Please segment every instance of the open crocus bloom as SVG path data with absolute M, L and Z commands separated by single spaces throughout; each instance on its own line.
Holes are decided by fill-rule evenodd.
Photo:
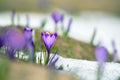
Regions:
M 102 46 L 98 46 L 96 49 L 95 53 L 97 61 L 98 61 L 101 66 L 107 61 L 108 53 L 106 48 Z
M 62 21 L 64 16 L 58 12 L 53 12 L 52 15 L 52 17 L 56 24 L 60 21 Z
M 43 32 L 41 33 L 42 39 L 48 52 L 50 52 L 51 47 L 52 47 L 55 42 L 57 37 L 57 33 L 50 34 L 49 32 Z

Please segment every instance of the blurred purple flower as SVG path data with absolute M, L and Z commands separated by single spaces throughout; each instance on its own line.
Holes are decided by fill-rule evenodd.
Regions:
M 96 58 L 99 63 L 100 66 L 104 66 L 102 65 L 107 61 L 108 55 L 107 49 L 106 48 L 102 46 L 98 46 L 96 49 L 95 54 Z
M 116 50 L 116 45 L 114 40 L 112 40 L 112 42 L 113 54 L 114 55 L 113 58 L 113 62 L 116 62 L 118 58 L 117 49 Z
M 32 33 L 33 29 L 28 27 L 24 28 L 24 35 L 27 41 L 28 40 L 32 41 Z
M 22 49 L 25 43 L 25 41 L 24 37 L 22 33 L 19 29 L 15 28 L 11 28 L 13 29 L 10 29 L 6 32 L 5 37 L 5 44 L 8 48 L 9 47 L 13 49 L 17 49 L 15 50 L 19 49 Z
M 51 34 L 48 32 L 42 32 L 41 35 L 42 39 L 44 43 L 48 53 L 49 53 L 51 48 L 55 42 L 57 37 L 57 33 Z
M 26 42 L 26 45 L 29 51 L 30 60 L 32 60 L 33 62 L 34 59 L 35 47 L 33 40 L 32 33 L 33 29 L 28 27 L 27 26 L 24 30 L 24 34 Z
M 8 56 L 12 59 L 13 59 L 16 51 L 19 50 L 23 49 L 25 45 L 25 39 L 22 33 L 19 29 L 15 28 L 9 28 L 4 34 L 4 44 L 7 48 L 7 51 L 6 49 Z
M 63 20 L 64 18 L 64 16 L 58 12 L 53 12 L 52 15 L 52 17 L 55 23 L 57 24 L 58 22 Z

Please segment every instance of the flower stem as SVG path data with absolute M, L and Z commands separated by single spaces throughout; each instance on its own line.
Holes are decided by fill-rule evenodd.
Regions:
M 49 49 L 47 52 L 47 59 L 45 65 L 47 65 L 49 61 L 50 51 Z

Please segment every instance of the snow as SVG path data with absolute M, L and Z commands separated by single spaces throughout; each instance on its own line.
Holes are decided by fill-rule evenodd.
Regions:
M 98 65 L 97 61 L 79 60 L 81 59 L 79 59 L 65 58 L 59 55 L 56 55 L 56 57 L 60 57 L 59 58 L 57 62 L 55 65 L 56 69 L 60 68 L 62 66 L 63 69 L 62 70 L 63 72 L 71 74 L 75 76 L 77 76 L 81 79 L 79 80 L 97 80 L 97 75 Z M 120 78 L 120 65 L 119 63 L 107 62 L 104 64 L 104 68 L 103 68 L 104 70 L 103 75 L 101 80 L 117 80 L 118 78 L 119 76 Z M 42 53 L 40 52 L 35 53 L 38 55 Z M 54 54 L 52 53 L 51 53 L 50 56 Z
M 81 80 L 97 80 L 97 75 L 98 63 L 95 61 L 82 60 L 67 58 L 62 58 L 64 57 L 60 58 L 56 64 L 56 67 L 59 67 L 61 65 L 63 66 L 63 70 L 68 72 L 74 75 L 75 75 L 79 76 Z M 120 78 L 120 64 L 118 63 L 106 62 L 105 65 L 104 71 L 103 75 L 102 80 L 117 80 L 118 78 L 119 76 Z

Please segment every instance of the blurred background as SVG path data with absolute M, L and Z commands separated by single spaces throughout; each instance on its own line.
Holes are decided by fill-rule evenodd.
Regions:
M 83 11 L 102 11 L 110 13 L 114 13 L 119 14 L 120 12 L 120 8 L 119 10 L 120 5 L 120 1 L 118 0 L 73 0 L 75 1 L 71 0 L 67 0 L 63 1 L 59 0 L 0 0 L 0 11 L 9 11 L 13 9 L 18 10 L 16 11 L 31 12 L 50 12 L 50 11 L 55 9 L 58 8 L 66 11 L 70 13 L 75 13 L 75 14 L 80 12 Z
M 95 46 L 99 44 L 103 45 L 107 48 L 109 53 L 113 55 L 114 51 L 112 44 L 112 41 L 116 42 L 115 43 L 115 47 L 117 51 L 118 57 L 120 60 L 120 34 L 119 36 L 120 30 L 120 0 L 0 0 L 0 25 L 1 27 L 8 26 L 12 24 L 11 18 L 13 14 L 14 10 L 15 12 L 14 21 L 14 25 L 26 26 L 27 25 L 30 27 L 40 29 L 41 23 L 45 20 L 47 21 L 45 25 L 44 30 L 52 32 L 54 32 L 54 26 L 55 26 L 54 22 L 51 17 L 51 14 L 56 11 L 61 13 L 65 15 L 64 20 L 64 24 L 65 30 L 68 24 L 68 19 L 72 18 L 73 20 L 70 31 L 68 35 L 71 39 L 58 38 L 58 39 L 53 50 L 57 48 L 58 47 L 60 51 L 59 50 L 61 56 L 68 57 L 81 59 L 94 60 L 95 60 L 94 54 Z M 37 51 L 40 51 L 41 46 L 38 44 L 40 43 L 40 39 L 36 39 Z M 17 69 L 18 65 L 12 63 L 16 70 L 17 71 L 18 70 L 18 75 L 23 73 L 21 71 L 19 74 L 20 68 Z M 40 33 L 37 29 L 35 32 L 37 34 L 35 34 L 37 38 L 40 38 Z M 25 79 L 27 78 L 23 79 L 20 76 L 19 80 L 27 80 Z M 58 32 L 59 35 L 61 35 L 61 32 Z M 29 65 L 26 67 L 26 64 L 25 66 L 27 69 Z M 32 79 L 27 79 L 30 80 L 34 80 Z M 12 67 L 11 71 L 12 69 L 15 71 Z M 15 74 L 14 72 L 11 74 Z M 5 66 L 1 67 L 4 68 L 4 67 Z M 13 80 L 13 78 L 10 79 Z M 6 66 L 5 69 L 6 71 Z M 32 68 L 31 71 L 32 73 Z
M 120 16 L 119 18 L 120 12 L 120 0 L 73 0 L 67 0 L 63 1 L 59 0 L 0 0 L 0 25 L 4 26 L 5 25 L 10 25 L 11 23 L 11 17 L 13 9 L 16 13 L 18 13 L 15 17 L 15 24 L 25 25 L 27 24 L 26 17 L 27 15 L 29 18 L 29 26 L 34 27 L 39 27 L 41 24 L 43 22 L 41 21 L 46 19 L 47 23 L 46 22 L 45 30 L 48 30 L 53 31 L 54 22 L 53 21 L 51 18 L 51 16 L 52 12 L 57 11 L 65 15 L 64 21 L 64 25 L 66 26 L 69 18 L 72 17 L 73 19 L 73 21 L 71 29 L 69 35 L 72 38 L 86 42 L 90 42 L 95 29 L 97 30 L 96 37 L 95 35 L 95 39 L 93 42 L 94 45 L 101 43 L 105 45 L 112 54 L 111 40 L 115 40 L 116 45 L 118 50 L 118 47 L 120 50 L 120 39 L 119 35 L 120 29 Z M 118 52 L 120 52 L 119 49 Z

